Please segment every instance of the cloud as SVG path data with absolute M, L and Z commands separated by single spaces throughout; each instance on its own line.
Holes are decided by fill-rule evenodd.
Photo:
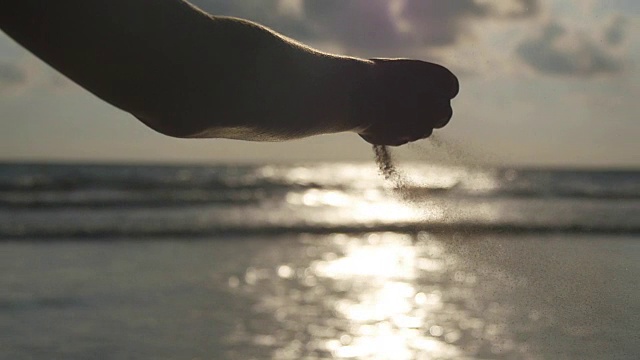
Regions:
M 0 61 L 0 91 L 18 87 L 23 85 L 27 83 L 28 78 L 27 73 L 22 67 L 12 62 Z
M 542 73 L 561 75 L 589 76 L 599 74 L 608 74 L 620 71 L 623 67 L 623 62 L 615 53 L 613 45 L 619 43 L 623 37 L 622 28 L 614 23 L 613 31 L 605 31 L 604 35 L 605 41 L 597 41 L 594 34 L 586 34 L 569 31 L 559 23 L 553 22 L 545 26 L 539 35 L 528 38 L 517 47 L 516 52 L 519 57 L 532 68 Z
M 16 57 L 8 57 L 4 59 L 0 59 L 0 95 L 24 95 L 29 92 L 35 90 L 43 90 L 59 92 L 75 88 L 74 83 L 65 76 L 36 58 L 31 56 L 23 57 L 18 56 Z
M 628 21 L 625 17 L 618 15 L 611 17 L 608 24 L 605 26 L 604 33 L 604 38 L 609 44 L 614 46 L 619 45 L 623 42 L 626 36 L 627 25 Z
M 213 14 L 237 16 L 256 21 L 301 41 L 330 42 L 350 52 L 362 55 L 383 54 L 395 51 L 422 49 L 437 46 L 452 45 L 464 34 L 468 31 L 465 26 L 467 20 L 476 18 L 506 18 L 517 19 L 535 16 L 540 10 L 539 0 L 459 0 L 453 1 L 431 0 L 255 0 L 249 1 L 195 0 L 196 5 Z
M 628 15 L 631 14 L 640 14 L 640 2 L 636 0 L 610 0 L 598 2 L 598 5 L 602 7 L 609 7 L 623 12 Z
M 403 17 L 410 22 L 412 32 L 419 35 L 423 43 L 431 45 L 447 45 L 455 42 L 464 31 L 464 22 L 474 18 L 525 18 L 535 16 L 538 12 L 540 7 L 537 0 L 510 0 L 502 1 L 480 0 L 441 1 L 433 0 L 411 0 L 406 1 L 402 13 Z
M 260 23 L 286 35 L 300 40 L 309 38 L 312 34 L 308 25 L 302 17 L 302 5 L 301 0 L 245 0 L 241 1 L 229 0 L 189 0 L 203 10 L 211 14 L 215 15 L 239 17 Z
M 465 21 L 474 18 L 516 18 L 533 16 L 539 9 L 538 0 L 505 0 L 501 1 L 481 0 L 460 0 L 452 1 L 430 0 L 329 0 L 322 1 L 302 0 L 305 20 L 312 25 L 315 36 L 331 39 L 339 43 L 345 48 L 368 53 L 375 51 L 381 52 L 387 50 L 400 51 L 410 49 L 449 45 L 453 44 L 466 32 Z
M 337 42 L 342 46 L 349 49 L 356 49 L 362 51 L 381 51 L 406 44 L 406 40 L 399 30 L 399 24 L 391 14 L 390 5 L 394 1 L 378 0 L 355 0 L 349 1 L 331 0 L 323 1 L 303 1 L 303 8 L 305 19 L 310 26 L 315 37 L 331 40 Z

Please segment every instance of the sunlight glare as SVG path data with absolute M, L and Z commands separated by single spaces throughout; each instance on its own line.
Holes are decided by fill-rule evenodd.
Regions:
M 335 243 L 342 248 L 344 256 L 329 256 L 312 264 L 312 271 L 319 279 L 348 280 L 352 282 L 351 295 L 335 302 L 333 306 L 335 313 L 352 323 L 348 335 L 326 340 L 325 347 L 334 357 L 349 359 L 353 358 L 400 359 L 433 358 L 454 359 L 462 355 L 456 346 L 444 342 L 445 328 L 430 320 L 433 311 L 440 311 L 444 305 L 441 291 L 437 290 L 427 293 L 417 291 L 413 283 L 420 271 L 442 272 L 441 264 L 434 259 L 424 258 L 418 253 L 410 235 L 391 233 L 384 233 L 358 237 L 335 236 Z M 418 266 L 428 260 L 434 261 L 428 265 Z

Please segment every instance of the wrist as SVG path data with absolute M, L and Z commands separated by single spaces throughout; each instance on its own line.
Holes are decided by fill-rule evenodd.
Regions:
M 351 131 L 358 133 L 366 131 L 372 124 L 376 115 L 373 106 L 377 101 L 378 97 L 375 92 L 377 88 L 375 78 L 375 62 L 368 60 L 358 60 L 358 64 L 355 64 L 356 68 L 353 72 L 353 77 L 347 92 L 349 108 L 349 122 L 351 126 Z

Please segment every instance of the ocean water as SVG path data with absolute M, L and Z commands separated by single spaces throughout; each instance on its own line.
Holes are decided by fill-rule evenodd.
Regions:
M 399 170 L 408 181 L 400 192 L 384 180 L 373 163 L 326 163 L 320 164 L 239 166 L 201 166 L 2 164 L 0 172 L 0 359 L 636 359 L 640 350 L 640 172 L 493 168 L 487 169 L 403 163 Z

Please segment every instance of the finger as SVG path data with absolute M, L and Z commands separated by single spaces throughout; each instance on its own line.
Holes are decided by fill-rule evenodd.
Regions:
M 434 129 L 430 128 L 426 128 L 419 132 L 416 132 L 410 136 L 406 139 L 406 143 L 413 142 L 423 139 L 427 138 L 432 135 Z
M 453 115 L 453 110 L 450 104 L 445 105 L 447 106 L 441 106 L 433 115 L 433 127 L 438 129 L 442 128 L 448 124 L 451 119 Z
M 364 134 L 359 134 L 359 136 L 369 143 L 375 145 L 396 146 L 400 146 L 405 144 L 410 141 L 407 139 L 403 139 L 396 137 L 388 138 L 390 137 L 377 137 Z
M 445 96 L 449 99 L 456 97 L 459 92 L 459 81 L 455 75 L 448 69 L 441 65 L 425 62 L 429 66 L 425 68 L 427 71 L 426 77 L 433 80 L 435 87 L 435 92 L 440 95 Z
M 408 143 L 410 141 L 407 139 L 403 139 L 401 140 L 391 141 L 391 142 L 387 144 L 387 146 L 391 146 L 396 147 L 404 145 Z
M 412 119 L 413 126 L 429 126 L 433 128 L 441 128 L 448 124 L 454 113 L 449 100 L 428 98 L 427 101 L 422 103 L 417 111 L 413 112 L 412 116 L 413 120 Z
M 448 99 L 454 98 L 459 92 L 459 82 L 456 76 L 450 70 L 443 66 L 433 63 L 418 60 L 402 59 L 380 59 L 376 58 L 371 60 L 380 65 L 387 71 L 393 70 L 404 81 L 408 80 L 409 84 L 413 83 L 416 88 L 428 89 L 429 92 L 438 97 L 445 97 Z

